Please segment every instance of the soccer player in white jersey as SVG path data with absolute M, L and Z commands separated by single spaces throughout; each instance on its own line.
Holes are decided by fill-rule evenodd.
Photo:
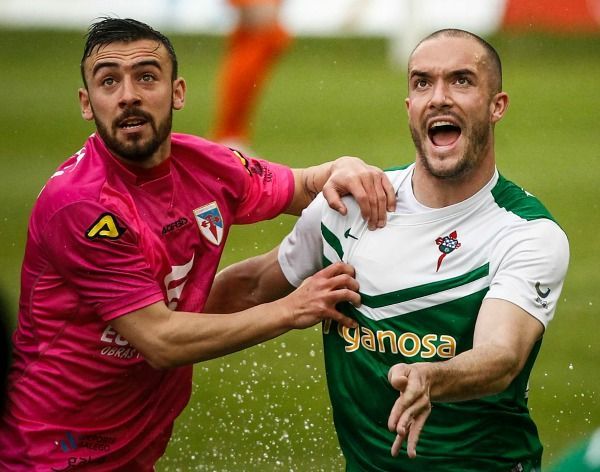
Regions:
M 468 32 L 454 29 L 437 31 L 420 42 L 409 59 L 407 111 L 416 153 L 415 163 L 388 172 L 397 194 L 397 206 L 384 229 L 369 232 L 350 198 L 347 216 L 335 215 L 320 197 L 311 204 L 277 250 L 230 267 L 219 274 L 208 303 L 210 311 L 230 311 L 283 296 L 313 272 L 339 260 L 354 266 L 362 303 L 361 307 L 346 305 L 340 310 L 358 322 L 356 329 L 326 321 L 322 326 L 327 379 L 337 434 L 349 471 L 526 471 L 540 470 L 542 446 L 527 407 L 528 379 L 545 331 L 554 314 L 567 269 L 569 253 L 567 237 L 538 199 L 502 177 L 495 168 L 494 129 L 507 110 L 509 96 L 502 90 L 501 65 L 497 52 L 486 41 Z M 225 295 L 230 284 L 236 284 L 236 299 L 229 303 Z

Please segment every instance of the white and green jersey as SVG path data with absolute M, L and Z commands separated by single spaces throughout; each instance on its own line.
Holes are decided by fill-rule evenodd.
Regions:
M 327 377 L 337 434 L 350 471 L 530 471 L 540 467 L 542 447 L 527 407 L 527 382 L 541 342 L 536 344 L 522 371 L 504 392 L 477 400 L 452 403 L 435 403 L 420 437 L 416 459 L 408 459 L 405 452 L 394 458 L 389 454 L 394 435 L 387 430 L 387 419 L 398 394 L 387 381 L 388 370 L 393 364 L 445 360 L 471 348 L 475 323 L 483 298 L 500 298 L 518 305 L 546 326 L 553 317 L 568 264 L 568 243 L 564 233 L 537 199 L 496 173 L 490 182 L 474 196 L 460 203 L 440 209 L 429 209 L 419 204 L 413 195 L 411 183 L 413 166 L 387 172 L 399 197 L 396 213 L 389 213 L 386 228 L 369 232 L 355 202 L 347 197 L 348 214 L 343 216 L 329 208 L 323 198 L 318 198 L 309 206 L 280 247 L 279 261 L 286 278 L 296 287 L 308 276 L 330 263 L 344 261 L 354 266 L 363 304 L 358 309 L 346 304 L 341 310 L 358 321 L 357 329 L 343 328 L 334 322 L 323 325 L 324 348 Z

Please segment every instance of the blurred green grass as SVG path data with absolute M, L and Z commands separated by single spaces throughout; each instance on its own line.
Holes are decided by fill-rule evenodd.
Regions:
M 511 97 L 510 110 L 496 130 L 499 171 L 542 199 L 567 232 L 571 243 L 571 265 L 557 314 L 548 331 L 530 383 L 530 405 L 546 449 L 544 461 L 550 464 L 560 453 L 600 424 L 598 315 L 599 220 L 600 142 L 597 117 L 600 106 L 600 42 L 597 37 L 562 38 L 536 35 L 498 36 L 491 38 L 503 57 L 505 89 Z M 316 329 L 291 333 L 252 349 L 196 366 L 193 400 L 177 422 L 172 442 L 157 471 L 316 470 L 343 470 L 343 466 L 331 422 L 322 361 L 320 334 Z M 405 73 L 389 67 L 384 39 L 301 39 L 278 65 L 255 118 L 255 148 L 262 156 L 294 166 L 312 165 L 345 154 L 356 155 L 385 168 L 414 160 L 403 101 L 406 93 Z M 83 44 L 83 32 L 0 30 L 0 62 L 3 72 L 0 82 L 0 192 L 2 208 L 0 215 L 0 285 L 16 313 L 19 275 L 29 213 L 37 194 L 55 167 L 79 148 L 93 128 L 79 117 L 77 89 L 80 85 L 78 64 Z M 189 91 L 186 108 L 175 115 L 175 130 L 206 135 L 214 105 L 215 73 L 223 45 L 222 38 L 190 35 L 172 35 Z M 223 265 L 263 252 L 277 243 L 293 225 L 292 217 L 281 217 L 273 221 L 234 229 L 224 253 Z

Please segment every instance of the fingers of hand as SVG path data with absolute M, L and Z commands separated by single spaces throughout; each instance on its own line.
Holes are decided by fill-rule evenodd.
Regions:
M 363 218 L 367 220 L 369 229 L 381 228 L 385 226 L 387 218 L 387 211 L 391 211 L 395 210 L 396 202 L 396 198 L 394 189 L 384 172 L 376 167 L 370 166 L 370 168 L 364 170 L 361 176 L 361 184 L 365 190 L 366 194 L 363 202 L 356 200 L 359 204 Z
M 385 226 L 387 218 L 387 196 L 383 184 L 383 180 L 381 176 L 381 170 L 374 168 L 378 172 L 373 175 L 373 182 L 372 184 L 373 190 L 370 194 L 370 199 L 372 207 L 371 211 L 377 215 L 377 219 L 376 224 L 377 228 L 381 228 Z
M 427 396 L 421 396 L 406 409 L 402 410 L 401 402 L 403 393 L 394 406 L 400 405 L 396 411 L 393 410 L 388 423 L 388 427 L 393 426 L 395 421 L 395 429 L 389 431 L 397 433 L 396 438 L 392 447 L 392 454 L 400 448 L 404 440 L 407 439 L 407 453 L 410 458 L 416 457 L 416 449 L 420 434 L 427 419 L 431 411 L 431 405 Z M 396 422 L 396 416 L 401 413 L 399 417 Z M 399 439 L 401 444 L 396 444 Z
M 330 207 L 344 215 L 348 211 L 340 197 L 351 193 L 359 206 L 361 214 L 368 224 L 369 230 L 385 226 L 387 216 L 385 211 L 394 211 L 396 203 L 395 191 L 385 173 L 376 167 L 367 165 L 359 159 L 345 156 L 339 160 L 345 164 L 342 171 L 336 171 L 335 178 L 330 178 L 322 189 L 324 195 Z
M 431 405 L 430 407 L 426 409 L 418 416 L 417 416 L 411 424 L 410 427 L 407 440 L 407 453 L 410 458 L 416 458 L 416 449 L 420 434 L 427 419 L 429 415 L 431 410 Z
M 341 190 L 335 187 L 333 184 L 328 183 L 322 188 L 323 195 L 331 208 L 339 212 L 340 214 L 344 215 L 347 213 L 347 209 L 342 201 L 341 196 L 346 193 L 341 193 Z
M 401 421 L 398 424 L 396 430 L 391 432 L 396 432 L 396 436 L 391 448 L 391 453 L 394 457 L 398 455 L 404 441 L 406 440 L 407 444 L 407 454 L 410 459 L 415 458 L 417 454 L 416 450 L 420 434 L 432 408 L 429 407 L 415 417 L 413 420 L 412 416 L 409 421 L 405 424 Z
M 348 264 L 341 262 L 337 262 L 332 264 L 318 272 L 315 276 L 330 278 L 340 275 L 345 274 L 353 278 L 355 274 L 354 267 Z
M 399 422 L 400 418 L 404 411 L 405 407 L 401 399 L 400 395 L 395 402 L 390 413 L 388 420 L 388 428 L 390 432 L 396 432 Z
M 358 326 L 356 321 L 355 320 L 344 315 L 336 310 L 333 310 L 330 317 L 341 325 L 346 327 L 349 328 L 355 328 Z
M 404 436 L 399 434 L 397 434 L 391 448 L 391 454 L 394 458 L 395 457 L 399 454 L 402 444 L 404 440 Z
M 352 193 L 360 209 L 362 217 L 367 221 L 368 228 L 372 230 L 377 227 L 379 222 L 382 217 L 379 213 L 379 207 L 378 198 L 380 198 L 379 194 L 377 190 L 377 186 L 374 181 L 375 177 L 372 172 L 364 172 L 353 177 L 358 181 L 355 186 L 356 190 Z
M 406 388 L 408 381 L 408 367 L 404 364 L 400 363 L 394 365 L 389 369 L 388 374 L 388 380 L 392 386 L 397 390 L 402 391 Z
M 367 190 L 371 207 L 371 215 L 376 215 L 377 219 L 376 224 L 377 228 L 383 228 L 387 220 L 387 212 L 395 210 L 396 206 L 396 195 L 390 182 L 385 173 L 376 167 L 371 167 L 371 172 L 372 181 L 364 184 Z
M 306 280 L 303 284 L 304 292 L 308 292 L 305 296 L 313 305 L 316 303 L 321 304 L 321 311 L 326 312 L 331 311 L 339 314 L 334 306 L 341 302 L 349 302 L 356 306 L 360 306 L 359 284 L 353 276 L 354 272 L 353 266 L 343 263 L 337 263 L 329 266 Z M 329 318 L 333 316 L 331 312 L 324 315 Z
M 385 193 L 386 199 L 386 205 L 387 211 L 393 212 L 396 208 L 396 193 L 389 179 L 386 174 L 382 172 L 382 179 L 381 184 Z

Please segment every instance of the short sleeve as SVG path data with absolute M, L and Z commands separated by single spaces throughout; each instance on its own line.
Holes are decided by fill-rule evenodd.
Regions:
M 82 303 L 89 306 L 106 321 L 164 299 L 164 297 L 140 244 L 140 239 L 134 228 L 120 216 L 94 201 L 81 201 L 62 208 L 49 219 L 41 234 L 43 249 L 53 267 L 77 293 Z
M 557 224 L 547 219 L 538 219 L 515 226 L 509 233 L 500 235 L 500 239 L 492 252 L 490 272 L 494 274 L 486 298 L 495 298 L 507 300 L 522 308 L 541 322 L 546 328 L 554 315 L 566 275 L 569 259 L 569 247 L 567 237 Z
M 242 224 L 251 223 L 273 218 L 283 212 L 289 205 L 292 199 L 294 191 L 294 178 L 291 169 L 283 165 L 270 162 L 265 160 L 245 157 L 241 153 L 234 151 L 246 169 L 240 176 L 246 180 L 245 193 L 235 212 L 235 223 Z
M 323 268 L 322 256 L 323 252 L 323 244 L 320 231 L 323 208 L 326 203 L 323 195 L 319 194 L 305 210 L 297 221 L 291 233 L 286 236 L 280 246 L 278 254 L 279 263 L 284 274 L 290 284 L 297 287 L 301 284 L 303 280 Z

